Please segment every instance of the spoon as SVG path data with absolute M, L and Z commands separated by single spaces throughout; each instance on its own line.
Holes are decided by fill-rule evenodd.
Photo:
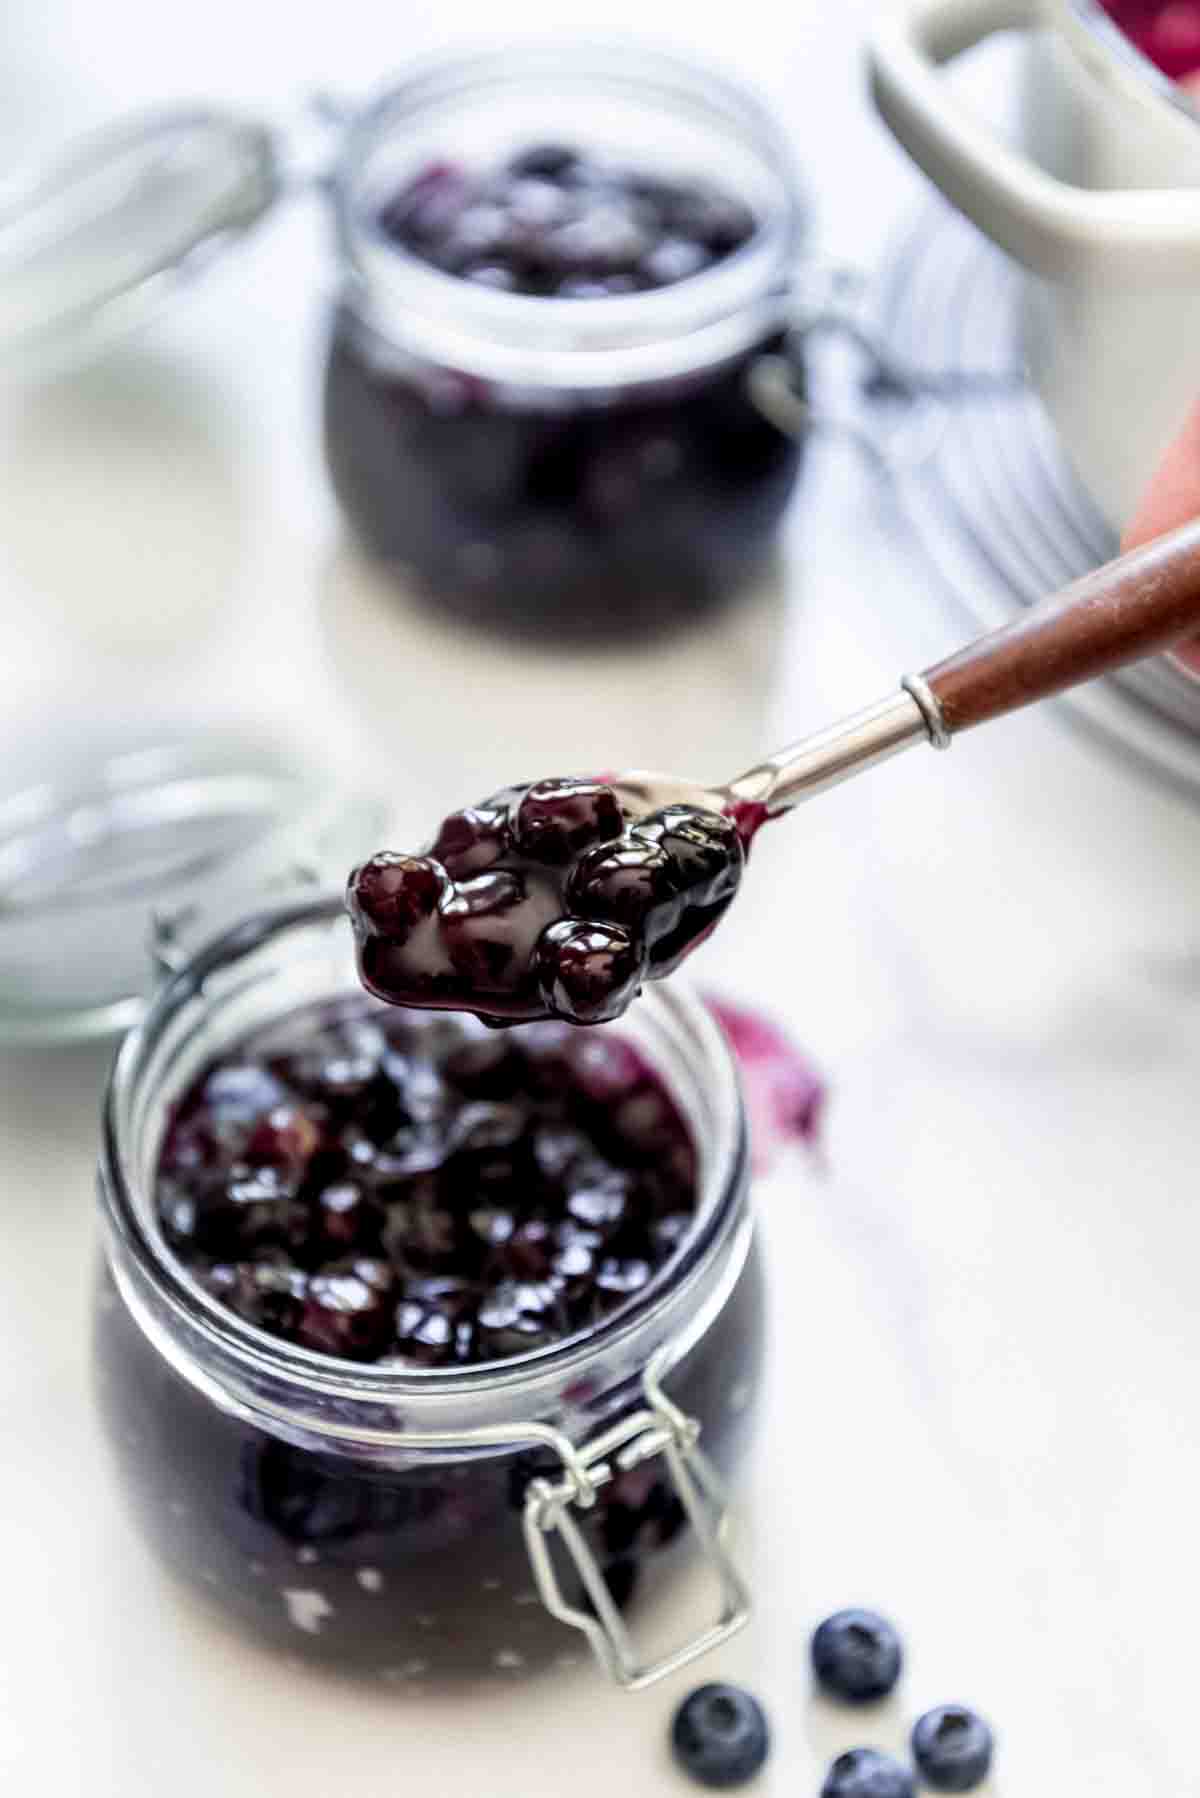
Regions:
M 918 743 L 945 750 L 959 733 L 1062 692 L 1200 634 L 1200 523 L 1200 519 L 1089 573 L 1003 627 L 970 643 L 923 673 L 906 675 L 891 696 L 779 751 L 723 786 L 707 786 L 672 775 L 637 770 L 608 777 L 631 821 L 670 805 L 684 805 L 729 816 L 748 842 L 760 825 L 812 797 Z
M 427 855 L 379 854 L 352 872 L 347 891 L 363 983 L 390 1003 L 473 1011 L 494 1025 L 554 1017 L 578 1024 L 607 1023 L 620 1015 L 646 981 L 668 976 L 721 922 L 736 894 L 749 845 L 759 827 L 806 799 L 919 742 L 945 749 L 958 733 L 1200 634 L 1200 520 L 1090 574 L 1000 630 L 975 641 L 922 674 L 906 675 L 892 696 L 780 752 L 721 787 L 646 771 L 541 781 L 507 789 L 446 819 Z

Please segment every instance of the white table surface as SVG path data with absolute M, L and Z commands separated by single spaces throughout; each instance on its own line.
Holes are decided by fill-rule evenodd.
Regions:
M 758 1448 L 743 1485 L 742 1538 L 760 1595 L 753 1626 L 706 1670 L 746 1680 L 770 1705 L 778 1746 L 760 1790 L 804 1798 L 830 1755 L 858 1738 L 897 1744 L 915 1711 L 950 1697 L 982 1706 L 1002 1736 L 996 1793 L 1131 1798 L 1194 1790 L 1196 1407 L 1200 1209 L 1194 1161 L 1200 1060 L 1200 816 L 1099 756 L 1052 714 L 1003 723 L 938 760 L 913 755 L 830 797 L 761 844 L 737 922 L 705 950 L 704 981 L 773 1008 L 816 1053 L 834 1085 L 825 1174 L 792 1165 L 763 1186 L 760 1212 L 774 1279 L 772 1368 Z M 669 652 L 577 659 L 507 653 L 439 627 L 392 602 L 342 542 L 322 477 L 315 417 L 322 305 L 331 270 L 314 208 L 295 205 L 152 330 L 76 380 L 0 412 L 0 742 L 21 758 L 94 715 L 255 715 L 388 786 L 401 838 L 508 769 L 645 762 L 719 774 L 871 697 L 954 641 L 957 628 L 906 547 L 891 500 L 842 448 L 812 458 L 776 588 Z M 0 1784 L 6 1793 L 311 1798 L 397 1791 L 514 1798 L 684 1791 L 663 1750 L 665 1723 L 689 1676 L 633 1700 L 610 1693 L 590 1671 L 473 1699 L 346 1689 L 251 1650 L 167 1589 L 124 1516 L 100 1450 L 87 1391 L 85 1325 L 101 1051 L 0 1056 L 0 1142 L 5 1228 L 0 1267 Z M 0 152 L 46 143 L 134 103 L 210 95 L 283 111 L 314 81 L 360 93 L 410 51 L 442 41 L 448 8 L 348 0 L 321 9 L 217 0 L 178 9 L 136 0 L 9 0 L 0 19 Z M 735 11 L 662 5 L 660 34 L 725 56 L 784 106 L 818 189 L 825 250 L 872 260 L 919 186 L 865 112 L 855 51 L 866 5 L 746 0 Z M 876 1602 L 905 1630 L 911 1665 L 900 1697 L 875 1717 L 848 1719 L 809 1697 L 806 1632 L 831 1607 Z M 619 0 L 570 18 L 600 31 L 645 23 L 645 8 Z M 520 5 L 502 23 L 559 24 L 558 8 Z

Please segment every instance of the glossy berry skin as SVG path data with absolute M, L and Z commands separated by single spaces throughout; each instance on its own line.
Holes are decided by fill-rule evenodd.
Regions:
M 711 1788 L 726 1789 L 744 1785 L 759 1772 L 768 1757 L 770 1742 L 768 1724 L 761 1705 L 752 1695 L 731 1684 L 711 1683 L 697 1688 L 680 1704 L 672 1723 L 671 1740 L 675 1759 L 682 1770 L 698 1783 Z
M 376 856 L 361 872 L 355 888 L 354 900 L 361 927 L 376 934 L 385 935 L 407 934 L 436 911 L 446 883 L 441 865 L 431 860 L 384 852 Z
M 583 917 L 608 919 L 643 934 L 650 947 L 677 922 L 678 904 L 683 890 L 680 872 L 662 847 L 642 839 L 635 832 L 589 850 L 574 866 L 567 893 L 568 904 Z
M 323 1251 L 332 1255 L 357 1250 L 364 1251 L 378 1242 L 383 1216 L 381 1209 L 371 1198 L 361 1182 L 346 1180 L 331 1183 L 316 1195 L 313 1235 Z
M 597 1024 L 618 1019 L 641 988 L 645 960 L 633 936 L 620 925 L 576 919 L 565 919 L 549 926 L 542 934 L 536 951 L 539 985 L 549 1014 L 581 1024 Z
M 632 1047 L 618 1036 L 578 1034 L 556 1024 L 489 1036 L 471 1021 L 372 1007 L 365 995 L 338 1010 L 303 1011 L 243 1044 L 227 1062 L 203 1070 L 175 1107 L 161 1151 L 156 1198 L 163 1239 L 209 1297 L 254 1328 L 322 1355 L 403 1367 L 461 1367 L 531 1352 L 592 1328 L 634 1301 L 684 1245 L 693 1221 L 697 1180 L 695 1151 L 675 1104 Z
M 814 1633 L 811 1644 L 811 1659 L 817 1682 L 826 1693 L 847 1702 L 860 1703 L 883 1699 L 893 1690 L 899 1678 L 903 1660 L 901 1641 L 892 1625 L 876 1612 L 862 1609 L 845 1609 L 826 1619 Z
M 673 805 L 639 822 L 632 833 L 637 840 L 663 852 L 673 870 L 680 892 L 673 915 L 665 913 L 650 955 L 652 975 L 660 977 L 673 971 L 719 920 L 737 890 L 744 865 L 744 847 L 736 825 L 730 818 Z
M 913 1728 L 911 1742 L 914 1759 L 923 1782 L 935 1791 L 959 1793 L 972 1790 L 987 1777 L 993 1759 L 994 1743 L 991 1729 L 983 1719 L 967 1707 L 945 1704 L 925 1713 Z
M 393 1272 L 386 1262 L 361 1260 L 335 1264 L 314 1275 L 308 1283 L 304 1308 L 299 1322 L 298 1337 L 303 1346 L 348 1360 L 375 1360 L 391 1336 L 395 1292 Z
M 575 861 L 583 851 L 619 836 L 625 820 L 613 790 L 601 782 L 558 778 L 536 782 L 523 791 L 513 805 L 511 817 L 512 837 L 518 852 L 532 860 L 559 867 Z
M 737 892 L 746 853 L 736 824 L 715 814 L 675 805 L 629 825 L 614 790 L 601 779 L 552 778 L 504 790 L 445 819 L 427 856 L 378 854 L 351 874 L 346 903 L 356 934 L 362 983 L 376 996 L 399 1006 L 473 1011 L 491 1024 L 557 1018 L 582 1026 L 610 1022 L 626 1009 L 645 980 L 672 972 L 712 929 Z
M 872 1748 L 855 1748 L 841 1755 L 833 1762 L 821 1787 L 820 1798 L 914 1798 L 914 1786 L 911 1774 L 900 1762 Z
M 206 1289 L 237 1315 L 266 1332 L 286 1337 L 294 1334 L 302 1317 L 308 1277 L 282 1257 L 277 1261 L 235 1265 L 217 1264 L 204 1276 Z
M 1200 70 L 1200 19 L 1193 5 L 1169 0 L 1103 0 L 1105 9 L 1137 47 L 1168 76 L 1177 81 L 1186 81 Z
M 717 905 L 732 897 L 739 879 L 741 842 L 735 822 L 716 813 L 674 804 L 635 825 L 634 834 L 639 840 L 659 845 L 677 870 L 682 888 L 696 905 Z

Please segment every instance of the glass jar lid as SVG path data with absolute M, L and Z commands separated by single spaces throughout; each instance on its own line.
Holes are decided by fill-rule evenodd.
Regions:
M 281 746 L 249 738 L 204 735 L 97 754 L 95 748 L 71 749 L 46 780 L 0 795 L 0 1043 L 72 1041 L 116 1033 L 137 1020 L 156 980 L 155 946 L 177 933 L 208 935 L 290 889 L 340 884 L 352 862 L 376 846 L 384 809 L 372 800 L 333 786 Z
M 51 159 L 15 173 L 0 183 L 0 373 L 14 379 L 73 360 L 110 336 L 139 323 L 185 278 L 193 275 L 264 216 L 282 188 L 280 161 L 273 137 L 262 124 L 215 108 L 137 115 L 76 141 Z

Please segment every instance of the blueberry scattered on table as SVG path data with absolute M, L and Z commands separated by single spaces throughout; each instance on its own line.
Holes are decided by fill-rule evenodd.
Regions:
M 646 980 L 670 974 L 713 928 L 737 891 L 746 854 L 735 822 L 715 813 L 674 805 L 629 825 L 612 788 L 600 780 L 560 778 L 511 787 L 446 819 L 426 856 L 380 853 L 351 873 L 346 900 L 358 943 L 360 975 L 369 992 L 395 1005 L 474 1011 L 491 1024 L 553 1018 L 581 1025 L 609 1022 L 623 1012 Z
M 847 1702 L 860 1703 L 881 1699 L 893 1690 L 901 1672 L 903 1656 L 899 1635 L 887 1619 L 870 1610 L 853 1608 L 839 1611 L 822 1622 L 813 1635 L 811 1646 L 812 1665 L 819 1685 L 825 1692 Z
M 988 1724 L 972 1710 L 958 1705 L 942 1705 L 924 1714 L 914 1726 L 911 1741 L 913 1756 L 923 1781 L 934 1790 L 945 1792 L 963 1792 L 972 1790 L 986 1778 L 991 1765 L 993 1750 L 993 1736 Z
M 747 243 L 756 228 L 754 215 L 745 204 L 706 182 L 668 179 L 609 165 L 566 144 L 531 145 L 497 167 L 471 170 L 447 160 L 429 162 L 386 202 L 378 216 L 379 229 L 395 245 L 439 270 L 509 293 L 577 300 L 611 297 L 673 285 L 713 266 Z
M 893 1758 L 873 1748 L 863 1747 L 850 1750 L 838 1756 L 829 1769 L 821 1789 L 820 1798 L 914 1798 L 914 1784 L 908 1769 Z
M 681 1768 L 698 1783 L 714 1788 L 729 1788 L 747 1783 L 762 1767 L 769 1753 L 769 1730 L 763 1708 L 751 1694 L 728 1683 L 710 1683 L 696 1689 L 680 1704 L 673 1721 L 671 1738 L 675 1757 Z

